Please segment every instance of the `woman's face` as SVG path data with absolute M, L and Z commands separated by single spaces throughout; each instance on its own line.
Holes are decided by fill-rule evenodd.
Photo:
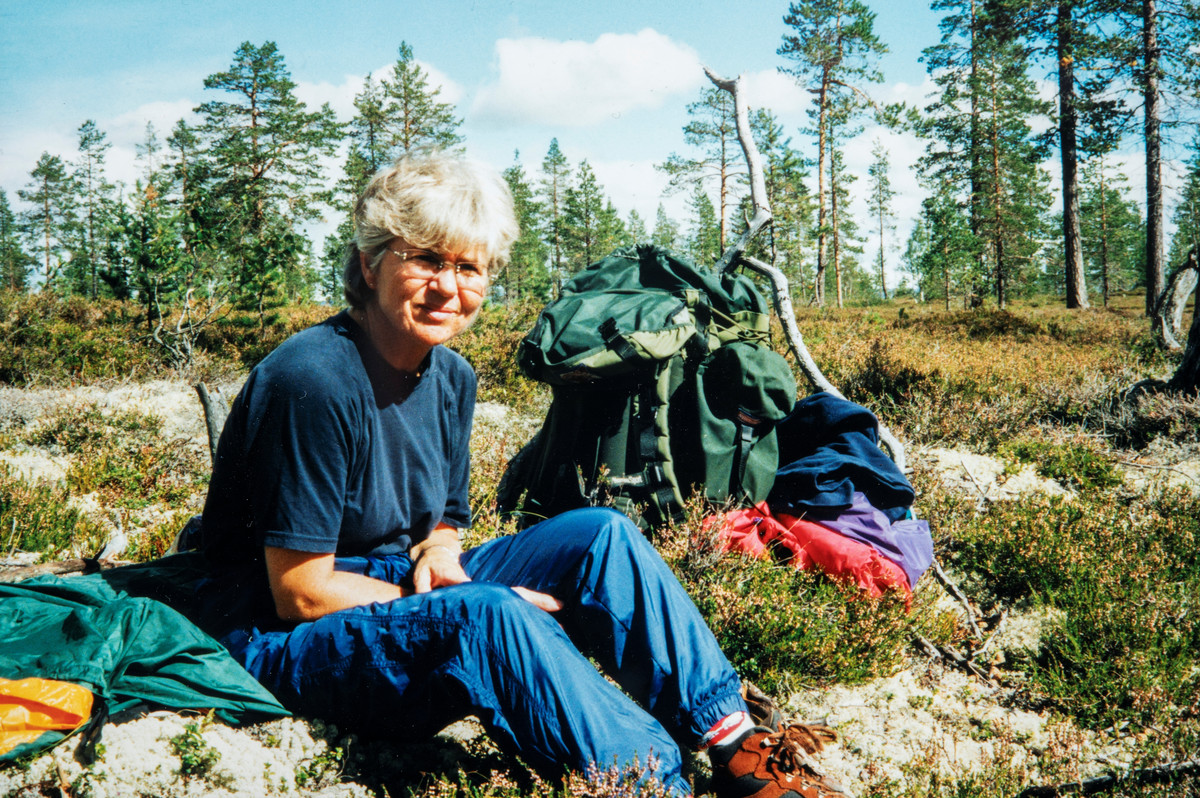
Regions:
M 457 278 L 453 264 L 483 262 L 484 253 L 477 251 L 436 253 L 414 247 L 398 236 L 391 241 L 377 269 L 373 273 L 368 267 L 368 258 L 363 254 L 361 263 L 366 284 L 376 292 L 365 308 L 372 339 L 387 359 L 399 368 L 415 368 L 433 346 L 444 343 L 467 327 L 475 318 L 483 301 L 486 285 L 472 285 L 470 280 Z M 430 263 L 441 262 L 449 264 L 429 277 Z M 416 359 L 416 363 L 410 366 L 399 363 L 394 355 L 402 355 L 401 360 Z

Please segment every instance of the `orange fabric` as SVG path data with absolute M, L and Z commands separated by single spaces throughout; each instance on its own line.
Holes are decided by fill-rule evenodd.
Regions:
M 94 695 L 87 689 L 71 683 L 37 678 L 14 680 L 0 678 L 0 755 L 22 743 L 35 740 L 46 730 L 72 730 L 83 724 L 90 717 Z
M 878 597 L 891 588 L 903 589 L 907 599 L 911 599 L 911 589 L 906 575 L 900 566 L 865 544 L 848 538 L 820 524 L 784 514 L 772 516 L 766 501 L 751 508 L 732 511 L 709 521 L 722 524 L 719 533 L 723 551 L 736 551 L 760 558 L 766 558 L 771 545 L 782 547 L 791 552 L 790 560 L 795 567 L 806 570 L 819 568 L 832 578 L 854 582 L 871 597 Z

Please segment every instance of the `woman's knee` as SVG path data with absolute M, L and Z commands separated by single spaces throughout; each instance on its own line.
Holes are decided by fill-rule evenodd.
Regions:
M 574 510 L 559 516 L 570 533 L 585 542 L 588 547 L 600 542 L 607 548 L 617 548 L 622 549 L 646 544 L 645 538 L 628 517 L 612 508 L 598 507 Z

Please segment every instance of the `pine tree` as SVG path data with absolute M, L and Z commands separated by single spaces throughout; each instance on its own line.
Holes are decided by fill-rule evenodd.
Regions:
M 462 143 L 463 137 L 456 132 L 462 120 L 454 118 L 454 105 L 439 100 L 440 88 L 431 88 L 428 84 L 428 75 L 415 61 L 411 46 L 401 41 L 398 57 L 393 69 L 391 78 L 382 80 L 382 87 L 386 102 L 384 109 L 384 125 L 390 136 L 393 158 L 401 156 L 416 147 L 429 146 L 452 148 Z
M 27 291 L 29 278 L 34 262 L 21 246 L 21 237 L 16 215 L 12 211 L 5 191 L 0 188 L 0 290 L 23 292 Z
M 1045 59 L 1056 80 L 1056 125 L 1045 134 L 1046 142 L 1058 144 L 1061 165 L 1062 227 L 1066 304 L 1068 308 L 1087 308 L 1089 304 L 1081 235 L 1079 169 L 1085 159 L 1115 145 L 1115 128 L 1123 125 L 1126 114 L 1119 105 L 1103 98 L 1107 82 L 1099 72 L 1111 59 L 1100 33 L 1103 22 L 1103 3 L 1092 0 L 1008 0 L 1012 7 L 1010 20 Z
M 390 134 L 387 128 L 388 119 L 385 109 L 386 98 L 384 85 L 368 73 L 362 90 L 354 98 L 356 113 L 349 126 L 350 150 L 345 170 L 348 185 L 342 188 L 343 192 L 351 196 L 352 203 L 366 186 L 372 176 L 379 170 L 393 161 Z
M 728 217 L 730 209 L 736 205 L 736 190 L 745 178 L 744 160 L 737 135 L 732 96 L 727 92 L 714 87 L 703 90 L 701 99 L 688 105 L 687 110 L 692 119 L 683 129 L 685 142 L 690 146 L 699 150 L 701 154 L 695 158 L 685 158 L 672 152 L 667 161 L 655 167 L 670 177 L 665 191 L 668 195 L 687 190 L 695 191 L 715 182 L 717 187 L 719 220 L 719 244 L 723 251 L 728 233 Z
M 1144 229 L 1140 209 L 1128 196 L 1127 178 L 1122 174 L 1108 167 L 1102 155 L 1088 162 L 1083 169 L 1080 210 L 1084 262 L 1089 280 L 1100 287 L 1103 304 L 1107 307 L 1113 286 L 1123 290 L 1132 288 L 1137 283 L 1144 254 Z
M 72 179 L 78 213 L 77 224 L 71 229 L 70 242 L 72 258 L 67 271 L 68 281 L 72 291 L 95 299 L 98 294 L 100 272 L 103 268 L 102 258 L 115 203 L 115 186 L 108 181 L 105 174 L 105 158 L 111 145 L 106 140 L 106 134 L 99 130 L 93 120 L 87 120 L 79 129 L 78 158 L 72 175 Z
M 854 289 L 856 284 L 862 284 L 869 289 L 870 283 L 861 279 L 857 256 L 863 253 L 862 239 L 858 235 L 858 225 L 849 212 L 850 198 L 850 185 L 858 179 L 846 170 L 842 151 L 833 147 L 830 162 L 830 198 L 832 226 L 830 232 L 837 304 L 841 308 L 854 294 L 866 292 Z
M 222 249 L 233 262 L 232 281 L 245 306 L 257 308 L 261 327 L 265 327 L 265 311 L 279 300 L 280 281 L 286 273 L 302 269 L 300 258 L 305 249 L 297 224 L 318 217 L 317 205 L 326 195 L 319 189 L 322 181 L 321 158 L 332 156 L 342 130 L 328 104 L 312 113 L 293 94 L 295 86 L 274 43 L 268 42 L 257 48 L 247 41 L 239 47 L 230 70 L 206 77 L 205 89 L 227 91 L 235 99 L 209 101 L 196 109 L 205 119 L 202 130 L 209 143 L 207 157 L 211 160 L 210 193 L 224 213 Z
M 697 264 L 703 266 L 711 266 L 722 253 L 719 224 L 713 203 L 701 184 L 697 184 L 688 202 L 688 208 L 691 214 L 691 228 L 686 244 L 688 256 Z
M 32 179 L 25 189 L 18 190 L 18 197 L 32 207 L 21 213 L 21 222 L 31 248 L 39 251 L 43 267 L 43 290 L 54 290 L 64 261 L 65 245 L 75 218 L 71 182 L 61 158 L 43 152 L 30 174 Z
M 656 212 L 655 226 L 651 234 L 651 243 L 664 249 L 675 250 L 679 245 L 679 225 L 666 212 L 664 207 L 660 202 Z
M 1004 308 L 1013 289 L 1021 284 L 1022 270 L 1029 270 L 1047 235 L 1045 211 L 1050 205 L 1049 177 L 1040 166 L 1041 153 L 1035 144 L 1028 119 L 1048 112 L 1047 104 L 1038 99 L 1035 87 L 1027 74 L 1027 52 L 1021 43 L 1007 38 L 1003 33 L 993 32 L 977 73 L 980 80 L 980 131 L 985 161 L 981 189 L 980 232 L 986 243 L 991 263 L 997 306 Z
M 869 169 L 868 202 L 878 235 L 878 252 L 877 263 L 879 279 L 879 287 L 882 298 L 887 299 L 888 295 L 886 285 L 885 268 L 886 236 L 895 230 L 892 202 L 897 192 L 891 186 L 889 156 L 881 141 L 875 140 L 872 152 L 874 160 Z
M 566 238 L 566 204 L 568 192 L 572 184 L 572 171 L 566 156 L 561 152 L 556 138 L 551 141 L 549 149 L 542 163 L 542 175 L 539 182 L 538 200 L 541 206 L 541 233 L 547 248 L 551 278 L 556 296 L 564 278 L 568 254 Z
M 808 112 L 815 122 L 818 147 L 818 210 L 816 267 L 817 305 L 823 305 L 826 262 L 830 220 L 827 215 L 827 169 L 831 164 L 830 126 L 836 107 L 844 108 L 842 124 L 848 123 L 856 110 L 867 104 L 862 84 L 883 82 L 877 66 L 878 58 L 887 52 L 887 47 L 875 34 L 873 29 L 875 14 L 858 0 L 802 0 L 791 3 L 784 21 L 794 32 L 785 35 L 776 53 L 796 63 L 792 68 L 780 68 L 815 96 L 815 107 Z
M 1048 177 L 1039 165 L 1044 155 L 1034 139 L 1028 120 L 1049 114 L 1049 104 L 1040 100 L 1028 75 L 1029 49 L 1019 38 L 1005 7 L 997 3 L 981 9 L 974 0 L 943 0 L 934 8 L 953 12 L 942 20 L 943 42 L 924 51 L 928 69 L 940 92 L 916 127 L 928 143 L 918 166 L 926 181 L 957 193 L 956 200 L 968 210 L 971 233 L 979 243 L 969 248 L 977 257 L 966 287 L 969 307 L 981 304 L 985 281 L 990 279 L 998 304 L 1003 307 L 1012 291 L 1020 288 L 1022 279 L 1030 275 L 1047 235 L 1045 210 L 1050 204 Z
M 521 234 L 512 247 L 509 264 L 497 280 L 504 290 L 506 299 L 514 302 L 529 297 L 545 303 L 550 297 L 550 276 L 546 268 L 547 248 L 540 235 L 542 209 L 519 161 L 519 153 L 514 151 L 514 162 L 503 174 L 514 200 L 514 207 Z

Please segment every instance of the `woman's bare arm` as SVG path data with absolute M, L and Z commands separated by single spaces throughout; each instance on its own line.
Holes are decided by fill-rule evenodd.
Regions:
M 310 621 L 341 610 L 376 602 L 386 602 L 408 595 L 408 591 L 390 583 L 357 574 L 334 570 L 334 554 L 318 554 L 268 546 L 264 549 L 269 582 L 277 613 L 281 619 L 291 621 Z

